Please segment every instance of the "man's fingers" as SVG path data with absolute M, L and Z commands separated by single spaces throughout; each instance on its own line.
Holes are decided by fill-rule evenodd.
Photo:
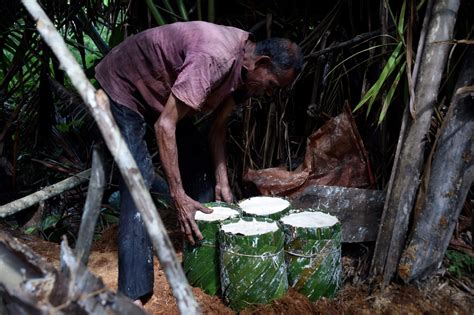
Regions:
M 194 245 L 195 243 L 193 236 L 192 231 L 187 221 L 185 220 L 183 220 L 182 225 L 184 228 L 184 232 L 187 238 L 191 245 Z
M 207 214 L 209 214 L 213 212 L 213 210 L 209 208 L 202 206 L 200 206 L 199 211 L 203 212 Z
M 190 220 L 190 224 L 198 240 L 202 240 L 203 238 L 203 237 L 195 221 L 194 220 Z
M 188 234 L 186 234 L 188 240 L 191 245 L 195 245 L 195 243 L 192 233 Z
M 233 203 L 234 199 L 232 194 L 230 194 L 225 197 L 225 202 L 229 203 Z

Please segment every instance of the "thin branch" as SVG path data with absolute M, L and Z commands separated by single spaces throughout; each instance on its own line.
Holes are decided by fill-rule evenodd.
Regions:
M 30 207 L 35 204 L 60 194 L 67 190 L 71 189 L 85 182 L 89 179 L 90 173 L 90 168 L 53 185 L 47 187 L 41 190 L 29 195 L 4 205 L 0 206 L 0 218 L 8 216 Z

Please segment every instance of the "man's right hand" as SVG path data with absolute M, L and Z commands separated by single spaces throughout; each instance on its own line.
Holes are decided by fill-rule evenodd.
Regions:
M 195 221 L 195 215 L 197 211 L 201 211 L 205 213 L 212 213 L 213 210 L 205 207 L 200 203 L 194 200 L 185 194 L 174 198 L 174 201 L 177 211 L 178 218 L 181 230 L 186 236 L 187 239 L 193 246 L 195 243 L 194 235 L 198 241 L 204 239 Z

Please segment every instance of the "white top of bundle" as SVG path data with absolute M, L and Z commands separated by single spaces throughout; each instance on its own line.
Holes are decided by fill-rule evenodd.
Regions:
M 290 214 L 280 219 L 283 224 L 290 225 L 295 227 L 310 228 L 314 228 L 329 227 L 334 225 L 339 222 L 336 217 L 322 212 L 315 212 L 305 211 L 303 212 Z
M 236 234 L 240 234 L 248 236 L 265 234 L 265 233 L 277 231 L 279 228 L 275 222 L 264 222 L 255 220 L 251 220 L 253 221 L 240 220 L 234 223 L 224 224 L 221 229 L 227 233 Z
M 197 211 L 195 216 L 195 220 L 200 221 L 220 221 L 233 217 L 237 216 L 239 213 L 238 211 L 227 207 L 218 206 L 214 206 L 212 207 L 208 207 L 213 210 L 213 212 L 209 214 L 204 213 L 200 211 Z
M 267 215 L 280 212 L 284 210 L 290 206 L 290 202 L 282 198 L 276 197 L 258 196 L 260 197 L 254 197 L 244 200 L 239 203 L 240 208 L 244 211 L 249 214 L 260 215 Z

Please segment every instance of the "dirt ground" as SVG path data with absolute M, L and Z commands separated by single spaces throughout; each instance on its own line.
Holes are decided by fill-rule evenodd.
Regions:
M 282 298 L 274 301 L 270 304 L 247 309 L 240 312 L 242 314 L 471 314 L 474 307 L 474 297 L 451 283 L 448 277 L 434 277 L 429 281 L 416 285 L 393 285 L 383 290 L 375 289 L 369 290 L 368 285 L 352 285 L 348 280 L 334 300 L 323 299 L 314 304 L 295 291 L 291 290 Z M 117 268 L 116 227 L 104 232 L 100 240 L 95 243 L 90 259 L 89 267 L 95 275 L 100 276 L 106 285 L 114 291 L 117 287 Z M 178 314 L 176 304 L 165 276 L 156 259 L 155 260 L 155 286 L 154 295 L 145 307 L 149 314 Z M 219 297 L 212 297 L 197 288 L 193 288 L 194 294 L 204 314 L 235 314 Z M 57 267 L 59 263 L 59 245 L 43 241 L 33 236 L 24 236 L 21 240 Z M 345 274 L 352 272 L 348 266 L 349 262 L 347 260 L 343 262 Z M 181 259 L 181 252 L 177 251 L 180 259 Z M 171 235 L 172 239 L 177 239 Z

